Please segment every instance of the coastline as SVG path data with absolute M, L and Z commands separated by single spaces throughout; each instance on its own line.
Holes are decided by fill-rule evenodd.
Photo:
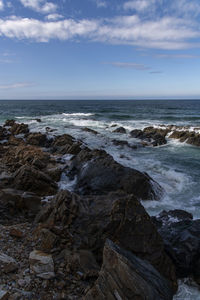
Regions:
M 150 283 L 142 274 L 147 290 L 156 295 L 162 295 L 163 299 L 172 299 L 172 295 L 177 289 L 175 270 L 174 266 L 165 249 L 165 240 L 166 233 L 162 236 L 162 231 L 170 231 L 172 227 L 183 221 L 193 227 L 192 215 L 176 213 L 173 217 L 160 215 L 152 220 L 145 211 L 139 200 L 159 200 L 163 189 L 148 175 L 123 166 L 113 160 L 112 156 L 101 150 L 91 150 L 80 141 L 67 134 L 59 135 L 49 139 L 47 135 L 37 132 L 29 132 L 28 125 L 10 120 L 1 129 L 1 192 L 2 230 L 5 255 L 11 254 L 13 267 L 4 273 L 4 283 L 3 288 L 10 293 L 22 293 L 20 297 L 25 297 L 27 292 L 32 299 L 43 299 L 44 290 L 49 293 L 50 300 L 55 291 L 58 298 L 67 297 L 84 297 L 89 300 L 99 285 L 108 283 L 103 279 L 109 274 L 107 270 L 107 253 L 114 251 L 119 264 L 125 260 L 130 272 L 134 272 L 134 266 L 129 263 L 130 255 L 134 255 L 131 260 L 140 259 L 137 263 L 144 264 L 143 260 L 150 262 L 151 267 L 142 265 L 148 270 L 153 267 L 154 276 L 158 276 L 161 285 L 157 286 L 154 281 Z M 67 191 L 59 191 L 58 182 L 64 173 L 74 185 L 72 193 Z M 47 259 L 49 269 L 45 271 L 37 266 L 37 262 L 43 264 L 40 254 Z M 73 287 L 70 291 L 63 283 L 63 275 Z M 126 281 L 125 286 L 116 292 L 125 297 Z M 107 241 L 104 250 L 104 257 L 102 253 L 106 239 L 112 240 L 119 248 Z M 8 283 L 12 277 L 16 284 L 9 287 Z M 14 241 L 16 248 L 10 252 L 9 248 Z M 85 259 L 93 262 L 91 266 L 85 265 Z M 127 276 L 127 268 L 119 276 Z M 164 241 L 160 237 L 155 227 L 156 223 L 158 229 Z M 136 292 L 131 284 L 133 296 Z M 96 299 L 102 299 L 101 292 Z M 11 272 L 18 270 L 17 276 Z M 7 244 L 5 241 L 8 236 L 10 237 Z M 85 257 L 81 265 L 82 255 Z M 112 292 L 108 285 L 108 293 Z M 52 129 L 48 127 L 47 134 Z M 157 253 L 156 260 L 153 253 Z M 41 294 L 36 293 L 39 288 Z M 187 269 L 192 269 L 190 264 Z M 23 244 L 27 245 L 23 250 Z M 161 289 L 162 283 L 165 288 Z M 182 234 L 181 230 L 178 235 Z M 140 279 L 137 284 L 141 283 Z

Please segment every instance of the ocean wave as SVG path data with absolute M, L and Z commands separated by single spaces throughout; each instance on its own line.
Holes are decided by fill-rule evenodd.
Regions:
M 96 114 L 92 113 L 62 113 L 62 115 L 71 117 L 75 116 L 73 117 L 78 117 L 82 116 L 85 117 L 89 116 L 93 116 Z

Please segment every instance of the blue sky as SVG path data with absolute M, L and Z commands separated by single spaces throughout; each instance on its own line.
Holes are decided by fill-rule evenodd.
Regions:
M 200 0 L 136 0 L 131 1 L 113 0 L 61 0 L 57 1 L 45 0 L 0 0 L 0 99 L 130 99 L 153 98 L 200 98 Z

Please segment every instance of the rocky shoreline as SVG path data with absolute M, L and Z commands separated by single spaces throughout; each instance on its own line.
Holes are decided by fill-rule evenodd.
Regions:
M 193 220 L 191 215 L 183 211 L 162 212 L 159 216 L 150 218 L 139 200 L 159 200 L 163 192 L 162 187 L 147 174 L 121 165 L 114 160 L 112 156 L 102 150 L 91 150 L 82 142 L 67 134 L 48 138 L 49 127 L 46 134 L 30 132 L 28 125 L 8 119 L 0 129 L 0 215 L 0 300 L 33 299 L 83 299 L 88 300 L 99 299 L 172 299 L 177 289 L 177 278 L 191 276 L 200 284 L 199 264 L 200 240 L 198 233 L 200 229 L 199 220 Z M 129 133 L 134 137 L 154 146 L 165 144 L 165 140 L 172 128 L 155 130 L 151 128 Z M 61 189 L 59 183 L 62 176 L 67 177 L 73 188 L 73 192 Z M 187 136 L 186 141 L 198 146 L 199 136 Z M 115 132 L 121 134 L 125 133 L 123 129 L 117 128 Z M 93 131 L 94 136 L 99 133 Z

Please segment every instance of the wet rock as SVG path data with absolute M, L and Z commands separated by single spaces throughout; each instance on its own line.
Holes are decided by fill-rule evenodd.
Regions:
M 57 184 L 47 175 L 41 171 L 38 170 L 33 167 L 24 165 L 26 166 L 21 167 L 14 173 L 13 178 L 14 176 L 13 184 L 14 188 L 35 193 L 37 195 L 42 196 L 55 194 L 57 190 Z
M 44 253 L 40 251 L 35 250 L 31 252 L 29 257 L 30 269 L 35 275 L 43 279 L 50 279 L 54 277 L 55 276 L 54 269 L 54 263 L 51 255 Z
M 36 122 L 41 123 L 42 122 L 40 118 L 36 118 L 35 121 L 38 121 Z
M 96 135 L 99 134 L 98 132 L 90 128 L 84 127 L 86 128 L 82 128 L 82 131 L 88 132 Z
M 126 133 L 126 129 L 123 127 L 119 127 L 117 128 L 112 132 L 116 133 L 120 133 L 125 134 Z
M 9 273 L 14 271 L 18 269 L 18 266 L 16 260 L 9 256 L 1 252 L 0 253 L 0 273 L 2 276 L 2 273 Z
M 130 132 L 131 137 L 137 138 L 149 143 L 149 144 L 146 145 L 158 146 L 166 144 L 167 142 L 165 138 L 167 134 L 169 131 L 169 129 L 163 129 L 151 127 L 147 127 L 143 129 L 145 130 L 140 130 L 136 129 Z
M 151 300 L 158 299 L 169 300 L 173 298 L 173 292 L 169 286 L 169 282 L 160 275 L 147 261 L 139 259 L 131 253 L 119 247 L 109 240 L 108 239 L 104 247 L 103 262 L 99 277 L 94 286 L 87 294 L 84 298 L 86 300 L 121 299 L 125 300 L 132 299 L 146 299 Z
M 2 141 L 8 138 L 8 134 L 9 135 L 5 127 L 0 126 L 0 140 Z
M 159 232 L 163 239 L 165 246 L 167 252 L 173 261 L 176 267 L 177 276 L 181 278 L 186 277 L 192 275 L 195 277 L 196 281 L 200 283 L 200 274 L 199 270 L 200 260 L 200 220 L 192 220 L 192 216 L 188 213 L 180 210 L 175 211 L 165 212 L 152 219 L 157 227 Z
M 146 173 L 142 173 L 134 169 L 129 168 L 123 166 L 118 163 L 108 154 L 104 151 L 99 151 L 95 150 L 91 151 L 83 150 L 71 161 L 71 165 L 69 169 L 69 176 L 73 177 L 73 175 L 76 175 L 77 181 L 76 180 L 75 191 L 78 193 L 86 195 L 96 194 L 98 195 L 107 193 L 111 191 L 115 191 L 120 189 L 129 194 L 134 194 L 139 198 L 143 200 L 155 199 L 159 199 L 162 192 L 162 188 L 151 178 Z

